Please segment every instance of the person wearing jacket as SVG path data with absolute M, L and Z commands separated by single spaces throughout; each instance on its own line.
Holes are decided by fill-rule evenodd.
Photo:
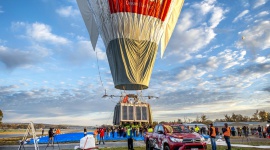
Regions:
M 105 144 L 104 140 L 105 130 L 106 129 L 102 128 L 100 130 L 100 135 L 99 146 L 101 142 L 102 139 L 103 144 Z
M 231 150 L 230 138 L 230 134 L 231 132 L 230 128 L 229 128 L 227 123 L 225 123 L 223 128 L 222 129 L 224 137 L 225 140 L 228 148 L 228 150 Z
M 87 134 L 87 130 L 85 126 L 84 131 L 84 138 Z
M 133 136 L 134 133 L 131 126 L 129 126 L 127 130 L 127 138 L 128 146 L 128 150 L 134 150 L 133 147 L 133 138 L 134 134 Z
M 151 125 L 148 129 L 148 132 L 151 133 L 153 132 L 153 129 Z
M 95 129 L 93 134 L 95 139 L 95 144 L 97 144 L 97 140 L 98 132 L 98 127 L 96 130 Z
M 196 125 L 195 126 L 195 132 L 199 133 L 200 132 L 200 128 Z
M 216 134 L 216 130 L 212 123 L 210 125 L 209 134 L 211 142 L 212 148 L 212 150 L 216 150 L 216 140 L 215 142 Z

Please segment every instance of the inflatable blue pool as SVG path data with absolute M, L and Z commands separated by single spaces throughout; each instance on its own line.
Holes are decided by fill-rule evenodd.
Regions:
M 54 136 L 54 142 L 63 143 L 76 142 L 80 142 L 80 139 L 84 137 L 84 133 L 83 132 L 80 132 L 76 133 L 71 133 L 59 134 Z M 127 137 L 123 137 L 116 134 L 115 135 L 113 138 L 111 133 L 109 136 L 105 134 L 104 141 L 116 141 L 127 140 Z M 37 141 L 38 141 L 39 144 L 44 144 L 48 143 L 49 137 L 47 136 L 41 136 L 43 137 L 39 137 Z M 134 137 L 134 140 L 139 141 L 145 140 L 143 136 L 137 136 L 139 137 Z M 34 142 L 32 138 L 27 144 L 34 144 Z M 93 135 L 93 132 L 89 132 L 86 134 L 90 135 Z M 96 138 L 99 140 L 99 137 Z

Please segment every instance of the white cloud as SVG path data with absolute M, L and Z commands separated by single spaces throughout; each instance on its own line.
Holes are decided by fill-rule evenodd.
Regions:
M 210 27 L 210 28 L 214 28 L 217 27 L 217 26 L 221 21 L 222 20 L 224 19 L 224 10 L 222 8 L 218 7 L 214 7 L 213 10 L 214 13 L 212 15 L 209 21 L 210 21 L 211 26 Z
M 255 54 L 257 52 L 255 51 L 264 50 L 270 48 L 270 21 L 261 21 L 247 29 L 238 33 L 243 37 L 242 41 L 240 41 L 236 44 L 241 48 L 245 48 Z
M 217 57 L 216 56 L 213 56 L 209 57 L 209 58 L 206 64 L 207 64 L 208 67 L 215 69 L 219 67 L 219 62 Z
M 46 50 L 42 49 L 24 50 L 20 50 L 8 48 L 9 47 L 0 46 L 0 62 L 2 62 L 8 70 L 9 69 L 13 69 L 17 67 L 24 67 L 35 64 L 35 63 L 39 62 L 45 57 L 49 55 Z
M 201 70 L 197 68 L 197 67 L 193 65 L 193 66 L 190 67 L 190 68 L 183 70 L 176 76 L 179 81 L 182 81 L 187 80 L 193 78 L 199 78 L 205 74 L 207 72 L 202 70 Z
M 67 7 L 62 7 L 56 10 L 56 11 L 60 16 L 65 17 L 72 17 L 80 15 L 79 14 L 79 10 L 75 9 L 71 6 L 65 6 Z
M 4 13 L 3 9 L 2 11 L 2 6 L 0 6 L 0 13 Z
M 193 54 L 197 52 L 207 45 L 215 38 L 216 34 L 214 30 L 220 23 L 224 17 L 225 12 L 226 12 L 224 8 L 216 6 L 216 0 L 205 0 L 200 3 L 196 3 L 196 2 L 183 12 L 181 13 L 178 24 L 176 25 L 174 33 L 172 37 L 168 46 L 171 50 L 167 52 L 169 57 L 173 61 L 177 60 L 183 62 L 188 60 L 192 58 L 191 54 Z M 166 53 L 164 55 L 166 58 Z
M 232 67 L 236 65 L 239 65 L 243 60 L 244 62 L 244 56 L 246 55 L 246 51 L 234 51 L 227 49 L 224 51 L 219 53 L 218 56 L 219 56 L 218 60 L 225 65 L 224 68 L 225 69 L 231 68 Z
M 33 39 L 33 40 L 43 42 L 48 42 L 58 44 L 67 44 L 69 42 L 68 39 L 65 38 L 54 34 L 51 32 L 51 27 L 45 24 L 39 23 L 35 23 L 28 26 L 27 27 L 27 35 Z
M 223 69 L 228 69 L 234 66 L 239 65 L 243 65 L 245 63 L 245 59 L 244 58 L 246 54 L 246 51 L 233 51 L 229 49 L 225 49 L 225 50 L 220 52 L 217 56 L 213 56 L 209 57 L 207 62 L 206 63 L 207 66 L 213 69 L 216 69 L 220 67 L 223 67 Z
M 205 15 L 211 11 L 214 7 L 214 6 L 213 4 L 217 1 L 213 0 L 205 0 L 200 3 L 195 3 L 192 7 L 199 10 L 202 15 Z
M 255 62 L 262 64 L 263 63 L 270 62 L 270 58 L 265 57 L 263 56 L 259 56 L 261 57 L 257 57 L 255 60 Z
M 269 11 L 264 11 L 260 12 L 257 16 L 256 14 L 256 17 L 263 17 L 268 15 L 269 13 Z
M 245 10 L 239 14 L 233 21 L 234 22 L 238 21 L 240 19 L 244 16 L 249 13 L 249 10 Z
M 268 0 L 256 0 L 253 7 L 254 9 L 259 7 L 267 3 Z

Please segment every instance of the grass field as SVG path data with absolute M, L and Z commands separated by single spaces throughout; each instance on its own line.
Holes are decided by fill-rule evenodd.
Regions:
M 124 147 L 120 147 L 122 148 L 103 148 L 99 150 L 125 150 L 128 148 Z M 232 148 L 232 150 L 261 150 L 263 149 L 249 148 Z M 225 150 L 228 148 L 225 146 L 218 146 L 217 149 L 220 150 Z M 144 150 L 147 148 L 143 147 L 135 147 L 134 150 Z M 211 146 L 210 148 L 209 144 L 207 150 L 211 150 Z

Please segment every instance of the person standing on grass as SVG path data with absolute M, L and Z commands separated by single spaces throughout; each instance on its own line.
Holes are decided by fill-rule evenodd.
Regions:
M 94 133 L 95 143 L 96 144 L 97 144 L 97 140 L 98 132 L 98 128 L 95 129 L 93 135 Z
M 88 135 L 87 134 L 87 130 L 85 126 L 84 131 L 84 136 Z
M 232 136 L 235 136 L 235 131 L 236 133 L 235 128 L 233 125 L 231 128 L 231 132 Z
M 100 131 L 100 135 L 99 146 L 101 142 L 102 139 L 103 144 L 105 144 L 104 139 L 105 132 L 103 127 L 102 129 L 101 127 Z
M 259 124 L 257 130 L 258 130 L 259 138 L 262 138 L 262 128 L 260 126 Z
M 42 137 L 44 134 L 44 128 L 42 128 Z
M 111 130 L 112 132 L 112 138 L 114 138 L 115 131 L 115 127 L 113 126 Z
M 128 150 L 134 150 L 133 147 L 133 135 L 134 137 L 133 133 L 134 134 L 132 129 L 131 125 L 130 125 L 127 130 L 127 138 L 128 146 Z
M 212 150 L 216 150 L 216 140 L 215 142 L 216 134 L 216 130 L 212 123 L 210 125 L 209 133 L 212 147 Z
M 228 150 L 231 150 L 230 137 L 230 132 L 231 132 L 230 128 L 229 128 L 227 123 L 225 123 L 223 128 L 222 129 L 224 137 L 225 140 L 228 148 Z
M 268 133 L 268 138 L 270 138 L 270 125 L 268 125 L 268 127 L 266 129 L 267 135 Z

